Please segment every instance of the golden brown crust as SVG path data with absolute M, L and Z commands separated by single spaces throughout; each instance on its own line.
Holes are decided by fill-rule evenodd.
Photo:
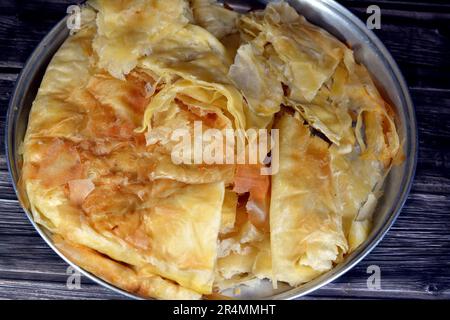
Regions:
M 370 231 L 372 214 L 384 179 L 393 164 L 401 161 L 402 154 L 393 112 L 378 92 L 366 68 L 356 63 L 351 50 L 323 30 L 310 24 L 286 3 L 270 3 L 265 10 L 241 15 L 218 5 L 215 1 L 157 0 L 113 2 L 98 0 L 90 2 L 96 10 L 83 8 L 83 27 L 69 37 L 52 59 L 32 107 L 23 149 L 22 193 L 26 195 L 35 220 L 53 233 L 56 246 L 74 263 L 122 289 L 145 297 L 189 299 L 220 297 L 217 291 L 241 285 L 258 285 L 263 278 L 297 285 L 310 280 L 331 268 L 366 239 Z M 280 172 L 270 177 L 259 174 L 266 165 L 174 163 L 171 156 L 178 145 L 172 137 L 174 131 L 180 129 L 193 136 L 196 122 L 201 122 L 204 129 L 270 129 L 275 126 L 280 132 Z
M 113 260 L 87 247 L 75 244 L 65 240 L 59 236 L 55 236 L 53 239 L 55 245 L 67 258 L 77 265 L 124 290 L 134 293 L 147 298 L 170 299 L 199 299 L 201 295 L 193 291 L 184 288 L 174 283 L 155 275 L 140 276 L 133 268 Z

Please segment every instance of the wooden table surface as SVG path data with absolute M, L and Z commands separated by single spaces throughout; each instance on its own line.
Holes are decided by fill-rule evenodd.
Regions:
M 375 31 L 395 58 L 406 78 L 415 105 L 419 128 L 420 151 L 416 178 L 409 198 L 398 220 L 378 247 L 353 269 L 336 281 L 315 292 L 306 298 L 450 298 L 450 0 L 342 0 L 343 4 L 363 20 L 367 20 L 366 7 L 376 3 L 382 10 L 381 30 Z M 67 289 L 67 264 L 56 255 L 37 234 L 21 209 L 11 185 L 4 153 L 4 130 L 7 105 L 16 79 L 28 56 L 53 25 L 64 16 L 67 6 L 77 1 L 67 0 L 0 0 L 0 234 L 0 299 L 122 299 L 120 295 L 98 285 L 83 277 L 80 289 Z M 380 266 L 381 273 L 381 290 L 369 290 L 367 286 L 367 268 L 372 265 Z

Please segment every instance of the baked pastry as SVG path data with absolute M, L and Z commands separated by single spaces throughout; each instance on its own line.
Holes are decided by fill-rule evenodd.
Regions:
M 23 148 L 22 186 L 35 220 L 53 234 L 55 245 L 74 263 L 116 286 L 144 297 L 164 299 L 197 299 L 244 285 L 257 285 L 262 281 L 282 282 L 295 286 L 309 281 L 332 268 L 366 239 L 370 231 L 372 214 L 381 192 L 384 178 L 402 155 L 393 110 L 378 92 L 366 68 L 355 61 L 351 50 L 325 31 L 311 24 L 285 2 L 270 3 L 266 9 L 243 14 L 232 11 L 211 0 L 135 0 L 119 1 L 93 0 L 82 9 L 82 28 L 66 40 L 49 65 L 31 110 Z M 259 153 L 259 161 L 252 161 L 251 154 L 255 141 L 273 141 L 271 148 Z M 179 141 L 187 137 L 194 147 L 192 153 L 180 148 Z M 200 142 L 195 139 L 199 127 L 213 134 Z M 225 144 L 219 135 L 231 133 L 235 144 Z M 273 130 L 270 136 L 258 136 L 258 130 Z M 203 151 L 198 158 L 195 147 Z

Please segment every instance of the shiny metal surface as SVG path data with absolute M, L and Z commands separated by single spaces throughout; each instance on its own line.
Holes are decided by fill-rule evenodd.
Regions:
M 332 0 L 293 0 L 288 2 L 309 20 L 325 29 L 352 47 L 358 60 L 367 66 L 379 88 L 395 107 L 400 125 L 400 136 L 404 144 L 406 158 L 403 164 L 394 168 L 385 182 L 384 195 L 380 200 L 375 213 L 373 230 L 365 243 L 332 270 L 304 285 L 294 288 L 280 286 L 275 292 L 268 282 L 254 289 L 244 288 L 239 298 L 292 299 L 308 294 L 334 280 L 343 274 L 364 258 L 382 239 L 400 213 L 409 193 L 414 175 L 418 148 L 416 120 L 413 105 L 405 81 L 392 57 L 380 41 L 362 22 L 343 7 Z M 46 68 L 51 58 L 68 35 L 65 18 L 53 28 L 36 49 L 29 59 L 17 81 L 10 103 L 7 115 L 5 140 L 8 166 L 17 195 L 29 219 L 38 232 L 58 255 L 90 279 L 130 298 L 140 298 L 111 285 L 71 263 L 54 247 L 47 231 L 33 221 L 31 214 L 26 208 L 26 200 L 19 192 L 17 186 L 19 181 L 21 166 L 21 159 L 19 148 L 25 133 L 30 109 Z M 233 3 L 241 3 L 241 8 L 249 7 L 247 3 L 251 3 L 254 8 L 255 1 L 240 1 L 234 0 Z

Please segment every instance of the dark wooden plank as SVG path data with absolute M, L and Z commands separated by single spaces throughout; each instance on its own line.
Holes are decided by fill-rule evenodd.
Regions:
M 16 200 L 5 200 L 1 199 L 0 205 L 0 299 L 77 299 L 122 299 L 121 295 L 116 294 L 110 290 L 97 285 L 82 276 L 81 289 L 69 289 L 66 284 L 69 275 L 67 271 L 68 265 L 53 252 L 33 228 Z
M 47 20 L 44 18 L 41 23 L 34 23 L 19 17 L 20 16 L 0 15 L 0 49 L 3 54 L 1 59 L 0 68 L 6 68 L 8 72 L 19 71 L 29 56 L 37 45 L 51 28 L 56 24 L 54 19 Z
M 60 19 L 64 15 L 66 11 L 68 6 L 81 3 L 85 1 L 59 0 L 35 0 L 31 1 L 25 0 L 2 0 L 0 3 L 0 11 L 4 15 L 27 17 L 34 19 L 38 19 L 42 18 L 49 19 Z M 41 12 L 42 14 L 36 16 L 36 12 Z
M 415 87 L 436 88 L 450 88 L 450 79 L 446 76 L 450 71 L 450 62 L 447 58 L 450 54 L 450 13 L 422 13 L 406 11 L 392 10 L 381 9 L 381 30 L 373 30 L 389 50 L 400 67 L 410 85 Z M 362 21 L 367 21 L 368 15 L 365 8 L 351 8 L 351 11 L 357 15 Z
M 66 288 L 65 284 L 48 282 L 32 281 L 20 281 L 22 282 L 3 280 L 5 281 L 0 281 L 0 299 L 40 300 L 51 300 L 55 299 L 76 300 L 93 300 L 112 299 L 116 300 L 125 299 L 124 297 L 113 294 L 108 290 L 90 282 L 82 282 L 81 289 L 79 290 L 70 290 Z
M 4 129 L 5 125 L 6 113 L 9 101 L 17 76 L 17 74 L 4 74 L 0 73 L 0 126 L 1 130 L 0 151 L 3 155 L 5 149 L 4 142 Z M 0 169 L 6 169 L 6 162 L 4 161 L 4 157 L 0 157 Z M 0 195 L 2 194 L 0 190 Z

